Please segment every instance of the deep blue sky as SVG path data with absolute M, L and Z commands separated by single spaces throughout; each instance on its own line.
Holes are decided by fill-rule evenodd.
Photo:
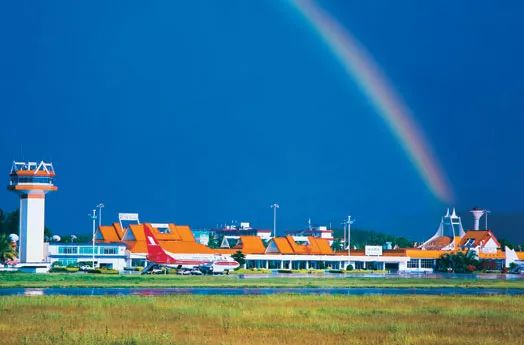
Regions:
M 18 1 L 0 3 L 0 115 L 0 158 L 6 177 L 12 160 L 52 160 L 57 172 L 58 192 L 48 196 L 46 222 L 56 233 L 83 233 L 91 229 L 87 214 L 99 201 L 105 202 L 104 222 L 115 221 L 117 212 L 139 212 L 143 221 L 174 222 L 200 228 L 236 220 L 249 220 L 259 227 L 272 227 L 271 202 L 280 202 L 279 225 L 291 230 L 305 226 L 309 216 L 314 223 L 339 223 L 348 213 L 356 217 L 358 226 L 421 239 L 432 235 L 447 205 L 434 198 L 386 126 L 354 82 L 344 74 L 335 57 L 293 7 L 285 2 L 270 1 L 180 2 L 28 2 Z M 476 205 L 492 209 L 495 232 L 524 242 L 524 162 L 522 158 L 524 119 L 524 25 L 524 6 L 521 2 L 465 1 L 383 1 L 323 1 L 321 6 L 338 19 L 366 47 L 413 112 L 450 181 L 456 196 L 453 205 L 463 212 Z M 16 197 L 6 191 L 0 193 L 0 208 L 11 210 L 18 206 Z M 467 214 L 464 225 L 472 224 Z

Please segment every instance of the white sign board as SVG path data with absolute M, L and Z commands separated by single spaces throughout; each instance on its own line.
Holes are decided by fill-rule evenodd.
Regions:
M 368 256 L 381 256 L 382 254 L 382 246 L 367 246 L 366 244 L 365 249 L 365 255 Z

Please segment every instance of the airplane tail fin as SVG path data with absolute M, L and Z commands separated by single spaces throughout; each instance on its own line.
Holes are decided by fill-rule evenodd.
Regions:
M 147 224 L 144 224 L 144 234 L 146 238 L 147 249 L 148 251 L 147 260 L 150 261 L 161 264 L 165 264 L 174 263 L 174 259 L 166 253 L 154 235 L 153 236 L 151 225 Z

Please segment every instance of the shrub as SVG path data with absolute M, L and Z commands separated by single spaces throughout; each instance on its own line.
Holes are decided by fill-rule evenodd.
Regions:
M 49 272 L 54 273 L 74 273 L 79 271 L 79 268 L 77 267 L 68 267 L 54 266 L 53 268 L 52 266 Z
M 332 273 L 343 273 L 343 270 L 337 269 L 331 269 L 327 272 Z
M 117 270 L 104 268 L 98 268 L 96 269 L 90 269 L 87 271 L 88 273 L 105 274 L 119 274 L 119 272 Z
M 287 274 L 289 273 L 293 273 L 293 271 L 289 269 L 280 269 L 279 268 L 278 273 L 283 273 Z
M 352 271 L 354 268 L 351 264 L 347 266 L 346 269 L 348 271 Z
M 474 272 L 476 270 L 476 266 L 469 264 L 471 265 L 467 265 L 466 268 L 466 270 L 469 272 Z

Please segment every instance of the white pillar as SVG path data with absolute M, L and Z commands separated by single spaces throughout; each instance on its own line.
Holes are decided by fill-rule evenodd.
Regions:
M 284 262 L 282 259 L 281 262 L 280 268 L 283 269 L 284 267 Z
M 269 269 L 269 260 L 266 260 L 266 263 L 265 268 L 268 269 Z
M 20 220 L 19 224 L 20 230 L 19 242 L 20 262 L 23 263 L 36 263 L 44 261 L 44 238 L 45 194 L 28 194 L 26 195 L 21 195 L 20 202 Z
M 309 261 L 306 261 L 306 269 L 309 270 Z

